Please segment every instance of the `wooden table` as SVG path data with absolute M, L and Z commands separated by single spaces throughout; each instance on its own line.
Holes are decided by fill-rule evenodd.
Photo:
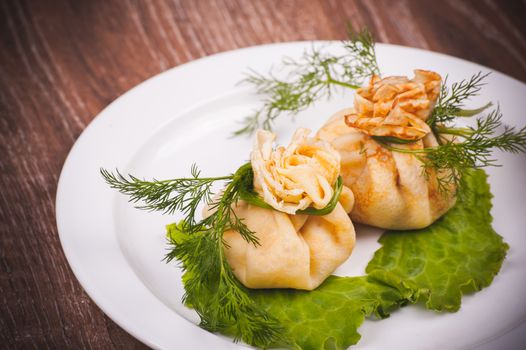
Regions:
M 72 273 L 61 249 L 56 227 L 54 205 L 57 182 L 63 162 L 76 139 L 95 116 L 113 100 L 140 82 L 169 68 L 214 53 L 254 45 L 283 41 L 345 38 L 346 22 L 350 20 L 357 28 L 367 26 L 379 41 L 423 48 L 461 57 L 491 67 L 526 82 L 526 5 L 524 1 L 479 0 L 467 1 L 398 1 L 394 0 L 370 1 L 304 0 L 246 1 L 242 0 L 192 1 L 93 1 L 63 0 L 49 1 L 7 0 L 0 3 L 0 348 L 67 349 L 139 349 L 145 347 L 109 319 L 86 295 Z

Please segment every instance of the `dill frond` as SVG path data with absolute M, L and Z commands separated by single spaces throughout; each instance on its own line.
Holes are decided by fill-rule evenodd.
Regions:
M 271 71 L 267 76 L 250 70 L 243 82 L 254 86 L 258 94 L 265 96 L 262 107 L 245 118 L 242 123 L 242 127 L 234 132 L 234 136 L 246 134 L 250 135 L 260 128 L 272 130 L 275 120 L 283 114 L 294 116 L 311 106 L 318 100 L 329 98 L 337 88 L 344 88 L 357 89 L 373 74 L 380 74 L 376 58 L 373 36 L 366 30 L 356 33 L 350 27 L 349 32 L 349 40 L 341 42 L 345 52 L 343 55 L 334 55 L 314 47 L 304 52 L 303 56 L 297 60 L 290 58 L 283 59 L 280 69 L 287 71 L 284 79 L 277 78 Z

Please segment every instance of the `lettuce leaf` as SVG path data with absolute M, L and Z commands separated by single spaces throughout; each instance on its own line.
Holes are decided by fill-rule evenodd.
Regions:
M 415 300 L 413 289 L 401 285 L 393 287 L 367 276 L 353 277 L 342 277 L 330 276 L 323 284 L 313 291 L 304 291 L 289 289 L 268 289 L 252 290 L 244 288 L 245 292 L 265 311 L 271 316 L 278 320 L 284 330 L 283 338 L 288 342 L 273 345 L 278 348 L 309 349 L 346 349 L 359 341 L 360 337 L 357 330 L 367 316 L 374 315 L 378 318 L 388 317 L 389 313 L 408 302 Z M 174 247 L 192 239 L 192 237 L 183 233 L 184 222 L 166 225 L 168 242 Z M 214 291 L 210 288 L 202 289 L 202 294 L 185 299 L 186 306 L 192 308 L 194 302 L 206 301 Z M 222 331 L 225 335 L 232 335 L 231 326 L 231 320 L 221 320 L 225 326 Z M 184 284 L 189 280 L 189 272 L 185 272 L 182 279 Z M 180 261 L 184 265 L 189 261 Z
M 457 203 L 447 214 L 427 228 L 414 231 L 391 231 L 384 234 L 379 241 L 382 245 L 366 268 L 368 274 L 391 285 L 401 284 L 412 289 L 425 304 L 428 309 L 439 311 L 457 311 L 460 307 L 462 294 L 478 291 L 490 285 L 494 277 L 499 271 L 509 246 L 492 228 L 491 203 L 491 195 L 485 172 L 481 170 L 471 171 L 466 180 L 466 187 Z
M 249 292 L 251 297 L 282 324 L 286 332 L 285 337 L 292 340 L 291 347 L 299 349 L 346 349 L 359 341 L 360 337 L 357 330 L 364 321 L 365 317 L 373 314 L 379 318 L 385 318 L 395 309 L 413 299 L 413 291 L 403 287 L 399 289 L 390 286 L 366 276 L 354 277 L 341 277 L 331 276 L 319 287 L 313 291 L 303 291 L 287 289 L 263 290 L 253 290 Z
M 276 344 L 277 348 L 285 346 L 295 349 L 345 349 L 359 341 L 360 336 L 357 330 L 367 317 L 373 315 L 382 319 L 399 307 L 420 300 L 430 309 L 438 311 L 457 311 L 460 306 L 462 293 L 477 291 L 489 285 L 499 270 L 506 255 L 508 246 L 492 228 L 491 205 L 491 196 L 486 174 L 479 170 L 473 171 L 466 181 L 466 188 L 456 205 L 445 215 L 428 228 L 412 231 L 389 231 L 383 234 L 379 241 L 382 245 L 368 265 L 366 271 L 368 275 L 356 277 L 330 277 L 313 292 L 283 289 L 269 290 L 246 290 L 249 296 L 265 310 L 282 324 L 290 344 Z M 187 239 L 181 232 L 181 223 L 167 226 L 169 240 L 175 245 Z M 183 276 L 183 283 L 187 280 L 187 276 Z M 202 294 L 203 300 L 209 296 Z M 230 334 L 225 328 L 225 334 Z

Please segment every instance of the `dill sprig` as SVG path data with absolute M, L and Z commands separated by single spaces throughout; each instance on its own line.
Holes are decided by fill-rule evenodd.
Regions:
M 449 88 L 446 78 L 442 86 L 440 96 L 428 122 L 439 143 L 439 147 L 427 148 L 421 151 L 421 159 L 424 165 L 424 170 L 428 173 L 430 169 L 435 169 L 439 190 L 447 193 L 453 183 L 458 188 L 462 186 L 464 177 L 468 169 L 492 166 L 498 166 L 497 160 L 491 156 L 494 149 L 513 153 L 524 152 L 526 148 L 526 127 L 518 129 L 502 124 L 502 115 L 499 106 L 491 111 L 484 117 L 477 118 L 475 126 L 464 127 L 450 126 L 460 117 L 472 117 L 478 115 L 493 105 L 491 101 L 479 108 L 471 109 L 464 109 L 464 103 L 473 97 L 478 95 L 485 84 L 490 72 L 486 73 L 478 72 L 469 78 L 453 83 Z M 502 129 L 501 134 L 497 132 Z
M 283 335 L 283 330 L 279 323 L 251 300 L 245 289 L 235 277 L 224 255 L 226 244 L 223 238 L 223 232 L 234 229 L 249 243 L 257 246 L 259 242 L 256 236 L 235 213 L 233 207 L 240 198 L 240 191 L 246 184 L 244 180 L 253 171 L 249 163 L 238 169 L 233 175 L 209 178 L 199 178 L 200 173 L 196 166 L 192 166 L 192 177 L 167 180 L 145 181 L 131 175 L 125 176 L 118 171 L 113 173 L 101 168 L 101 175 L 111 187 L 129 196 L 131 202 L 143 201 L 144 205 L 136 206 L 141 209 L 161 211 L 165 213 L 182 212 L 186 218 L 177 226 L 180 233 L 179 239 L 169 236 L 170 250 L 166 257 L 167 262 L 173 259 L 179 260 L 185 272 L 185 291 L 184 302 L 194 308 L 200 317 L 200 326 L 212 332 L 222 331 L 231 334 L 235 340 L 241 339 L 247 343 L 265 348 L 273 344 L 285 344 L 286 340 Z M 210 215 L 200 220 L 195 217 L 200 202 L 204 202 L 209 206 Z M 214 198 L 211 186 L 218 181 L 227 182 L 220 196 Z
M 478 118 L 476 127 L 460 128 L 449 126 L 460 117 L 474 117 L 492 106 L 491 102 L 477 109 L 465 109 L 464 105 L 467 100 L 479 94 L 489 73 L 478 72 L 469 78 L 455 83 L 448 87 L 447 77 L 442 85 L 438 100 L 427 122 L 440 143 L 437 147 L 414 150 L 396 147 L 396 144 L 411 143 L 406 140 L 386 137 L 373 137 L 380 143 L 390 150 L 405 153 L 412 153 L 422 161 L 425 175 L 436 174 L 439 190 L 449 192 L 452 184 L 459 186 L 467 168 L 493 166 L 498 163 L 491 156 L 492 149 L 514 152 L 524 151 L 524 128 L 519 130 L 502 125 L 500 109 L 493 109 L 486 118 Z M 283 60 L 282 65 L 289 73 L 283 80 L 277 78 L 271 73 L 267 76 L 252 71 L 244 81 L 253 85 L 258 93 L 268 96 L 262 107 L 244 120 L 244 126 L 233 135 L 250 134 L 259 128 L 272 129 L 275 119 L 285 112 L 293 116 L 304 110 L 320 99 L 330 97 L 335 87 L 342 87 L 356 89 L 372 74 L 379 74 L 373 38 L 366 29 L 357 34 L 350 28 L 348 41 L 343 42 L 346 53 L 340 56 L 328 54 L 314 48 L 307 52 L 298 61 L 288 58 Z M 497 129 L 504 127 L 504 132 L 496 136 Z
M 526 126 L 519 129 L 502 124 L 502 115 L 499 106 L 486 116 L 477 118 L 475 126 L 459 128 L 443 126 L 437 126 L 438 136 L 444 140 L 439 146 L 420 149 L 407 149 L 396 147 L 378 140 L 383 146 L 392 151 L 413 154 L 421 161 L 426 172 L 433 170 L 437 176 L 439 190 L 447 192 L 452 184 L 458 187 L 462 185 L 463 178 L 469 169 L 493 166 L 499 166 L 496 159 L 491 155 L 494 149 L 513 153 L 526 152 Z M 445 139 L 443 135 L 450 135 L 454 138 Z
M 136 208 L 152 211 L 160 211 L 166 214 L 171 214 L 177 211 L 184 213 L 184 219 L 178 224 L 168 226 L 168 240 L 171 248 L 164 259 L 168 262 L 177 259 L 184 271 L 185 294 L 182 301 L 193 308 L 200 317 L 200 326 L 212 332 L 219 332 L 232 335 L 236 339 L 263 348 L 271 346 L 283 346 L 288 344 L 282 326 L 272 317 L 251 300 L 245 288 L 236 278 L 224 254 L 224 250 L 228 248 L 223 238 L 224 232 L 233 230 L 239 233 L 245 241 L 256 246 L 260 245 L 256 235 L 235 212 L 235 204 L 240 200 L 268 209 L 272 209 L 253 189 L 253 172 L 251 163 L 246 163 L 232 175 L 217 177 L 201 177 L 197 166 L 193 165 L 191 169 L 191 177 L 166 180 L 144 180 L 131 175 L 125 176 L 116 169 L 115 173 L 103 169 L 99 170 L 105 181 L 113 188 L 124 194 L 129 196 L 129 201 L 134 203 L 143 202 Z M 297 214 L 326 215 L 336 207 L 344 183 L 339 176 L 334 186 L 334 194 L 327 206 L 321 209 L 307 208 Z M 208 205 L 208 214 L 199 220 L 195 217 L 201 203 Z M 212 186 L 217 182 L 225 182 L 225 187 L 216 197 L 212 191 Z
M 324 98 L 329 98 L 337 87 L 356 89 L 362 85 L 365 79 L 369 78 L 372 74 L 380 74 L 376 58 L 374 41 L 369 31 L 365 29 L 358 33 L 353 31 L 349 26 L 349 40 L 342 42 L 345 51 L 344 55 L 334 55 L 325 52 L 321 49 L 313 48 L 304 52 L 303 56 L 297 60 L 290 58 L 283 59 L 281 68 L 287 72 L 285 79 L 279 79 L 271 71 L 267 76 L 251 70 L 244 82 L 253 85 L 258 93 L 266 96 L 262 107 L 243 121 L 243 127 L 234 132 L 235 136 L 245 134 L 252 134 L 259 128 L 271 130 L 276 119 L 283 113 L 294 116 L 311 106 L 315 102 Z
M 197 223 L 195 217 L 197 212 L 198 206 L 203 200 L 207 203 L 211 203 L 212 189 L 213 182 L 219 181 L 232 180 L 232 175 L 228 176 L 209 178 L 200 177 L 200 172 L 195 164 L 191 168 L 191 177 L 166 180 L 155 180 L 150 181 L 142 180 L 132 175 L 126 177 L 117 170 L 115 174 L 101 168 L 101 173 L 107 183 L 113 188 L 124 194 L 129 196 L 129 201 L 135 203 L 140 201 L 145 204 L 136 206 L 136 208 L 151 211 L 160 211 L 164 214 L 172 214 L 176 211 L 182 212 L 185 216 L 188 223 L 193 224 Z
M 468 117 L 476 115 L 492 105 L 491 102 L 481 108 L 470 110 L 463 109 L 464 102 L 477 95 L 485 84 L 485 79 L 489 76 L 489 72 L 485 74 L 478 72 L 468 79 L 453 83 L 449 89 L 447 83 L 447 75 L 442 85 L 440 94 L 431 116 L 428 120 L 427 123 L 432 127 L 437 124 L 445 124 L 454 120 L 459 116 Z
M 380 137 L 373 137 L 376 141 L 389 150 L 401 153 L 411 154 L 418 158 L 423 164 L 423 171 L 426 176 L 432 174 L 436 175 L 438 190 L 446 194 L 453 188 L 462 188 L 463 180 L 469 169 L 493 166 L 499 166 L 496 159 L 491 155 L 494 149 L 512 153 L 526 152 L 526 127 L 519 129 L 502 124 L 502 114 L 499 107 L 492 110 L 484 117 L 477 118 L 474 126 L 460 127 L 452 125 L 459 117 L 474 117 L 493 105 L 490 102 L 480 108 L 472 109 L 464 109 L 464 103 L 472 97 L 477 96 L 484 85 L 489 73 L 478 72 L 469 78 L 452 84 L 450 89 L 447 85 L 447 77 L 442 87 L 436 106 L 427 122 L 439 142 L 439 146 L 420 149 L 412 149 L 399 147 L 395 144 L 408 143 L 404 140 L 390 140 Z

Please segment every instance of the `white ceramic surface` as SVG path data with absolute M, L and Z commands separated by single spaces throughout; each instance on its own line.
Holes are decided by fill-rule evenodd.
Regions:
M 64 252 L 76 276 L 89 295 L 106 314 L 131 334 L 150 346 L 161 349 L 232 349 L 243 347 L 227 338 L 208 333 L 195 325 L 196 315 L 181 305 L 183 290 L 177 265 L 161 262 L 166 250 L 164 225 L 178 220 L 179 216 L 168 216 L 136 210 L 120 195 L 106 186 L 99 173 L 101 167 L 129 172 L 141 177 L 170 178 L 185 176 L 195 161 L 206 175 L 218 175 L 230 173 L 247 160 L 252 143 L 248 138 L 229 138 L 231 131 L 239 127 L 238 122 L 261 103 L 249 86 L 237 85 L 248 67 L 264 72 L 284 56 L 298 57 L 312 43 L 298 42 L 253 47 L 219 54 L 195 61 L 167 71 L 135 87 L 108 106 L 84 131 L 70 152 L 61 174 L 56 201 L 57 224 Z M 362 338 L 355 349 L 416 349 L 513 348 L 526 341 L 526 272 L 526 242 L 525 187 L 526 155 L 499 154 L 498 159 L 505 167 L 489 169 L 494 201 L 494 227 L 511 246 L 501 271 L 491 286 L 478 293 L 464 297 L 461 311 L 450 314 L 438 314 L 416 306 L 404 307 L 382 322 L 367 320 L 360 329 Z M 404 47 L 378 44 L 377 53 L 383 75 L 411 75 L 413 68 L 431 69 L 449 77 L 449 81 L 457 81 L 489 68 L 445 55 Z M 526 85 L 495 71 L 480 95 L 468 104 L 475 107 L 488 100 L 499 102 L 507 123 L 521 126 L 526 123 Z M 307 126 L 316 131 L 331 114 L 352 104 L 352 91 L 346 91 L 301 113 L 294 121 L 284 117 L 278 123 L 279 142 L 287 142 L 297 126 Z M 363 275 L 366 264 L 378 246 L 379 230 L 357 226 L 357 245 L 351 258 L 336 271 L 338 275 Z M 337 50 L 338 44 L 325 42 L 327 49 Z

